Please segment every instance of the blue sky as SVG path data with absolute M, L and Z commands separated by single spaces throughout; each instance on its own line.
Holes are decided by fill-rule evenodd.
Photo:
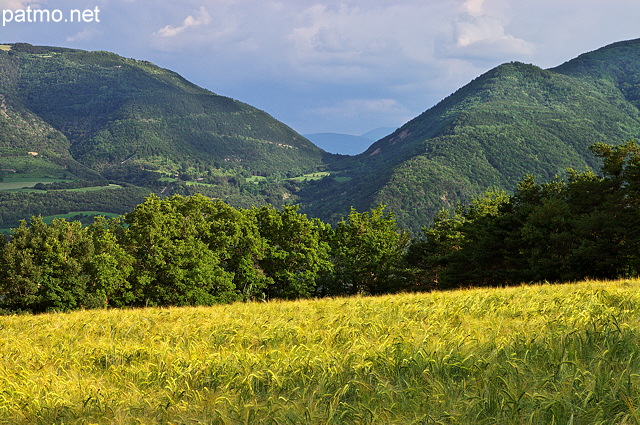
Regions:
M 59 10 L 66 18 L 70 10 L 100 10 L 92 22 L 3 22 L 1 42 L 21 42 L 115 52 L 123 56 L 150 61 L 179 73 L 191 81 L 216 93 L 234 98 L 261 108 L 301 133 L 330 132 L 360 134 L 377 127 L 397 127 L 416 116 L 480 74 L 502 63 L 517 60 L 547 68 L 558 65 L 580 54 L 617 41 L 640 38 L 640 0 L 365 0 L 324 1 L 297 0 L 0 0 L 0 7 L 7 18 L 21 10 Z

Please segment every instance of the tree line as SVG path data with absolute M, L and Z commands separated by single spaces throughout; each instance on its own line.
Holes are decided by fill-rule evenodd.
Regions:
M 303 297 L 386 292 L 400 279 L 401 261 L 409 241 L 408 234 L 397 227 L 394 218 L 381 207 L 362 213 L 352 210 L 348 217 L 333 228 L 317 219 L 309 218 L 290 205 L 280 210 L 270 206 L 236 209 L 221 201 L 197 194 L 187 197 L 176 195 L 162 199 L 153 194 L 128 213 L 113 219 L 99 217 L 89 226 L 83 227 L 80 222 L 56 219 L 47 225 L 40 216 L 20 223 L 8 240 L 0 242 L 0 307 L 6 311 L 46 312 L 101 307 L 203 305 L 250 300 L 291 299 Z
M 617 146 L 599 143 L 590 148 L 602 161 L 601 173 L 568 171 L 568 177 L 538 184 L 534 176 L 525 176 L 511 197 L 500 191 L 491 191 L 466 206 L 459 206 L 453 211 L 442 211 L 431 226 L 423 229 L 423 238 L 410 246 L 407 255 L 408 263 L 423 271 L 423 278 L 439 288 L 453 288 L 465 286 L 509 285 L 529 282 L 550 281 L 568 281 L 589 278 L 612 278 L 637 276 L 640 271 L 640 149 L 636 141 L 632 140 Z
M 640 148 L 634 140 L 615 146 L 599 143 L 591 148 L 603 163 L 601 173 L 568 171 L 568 177 L 539 184 L 533 176 L 525 176 L 512 195 L 492 190 L 468 204 L 441 213 L 414 238 L 397 224 L 393 215 L 382 206 L 360 213 L 354 209 L 334 227 L 300 213 L 297 206 L 237 208 L 199 194 L 162 198 L 152 195 L 128 213 L 113 219 L 99 217 L 86 228 L 79 222 L 57 219 L 47 225 L 39 216 L 20 223 L 8 240 L 0 238 L 0 307 L 5 311 L 63 311 L 81 308 L 141 306 L 208 305 L 238 301 L 385 293 L 477 286 L 511 285 L 529 282 L 578 280 L 586 277 L 607 278 L 637 275 L 640 269 Z

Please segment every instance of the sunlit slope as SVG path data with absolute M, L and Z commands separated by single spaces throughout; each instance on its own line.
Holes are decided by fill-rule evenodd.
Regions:
M 290 128 L 262 111 L 241 102 L 212 93 L 189 82 L 177 74 L 147 62 L 124 58 L 112 53 L 15 44 L 10 51 L 0 51 L 0 66 L 8 71 L 3 76 L 7 84 L 6 95 L 60 131 L 71 142 L 70 151 L 75 159 L 98 172 L 108 175 L 123 174 L 121 167 L 142 167 L 177 173 L 185 167 L 243 169 L 252 174 L 315 170 L 322 162 L 322 151 Z
M 635 40 L 603 48 L 554 69 L 545 70 L 533 65 L 514 62 L 501 65 L 480 76 L 390 135 L 378 141 L 356 159 L 350 169 L 352 180 L 342 184 L 336 183 L 310 201 L 310 210 L 316 209 L 328 216 L 352 204 L 364 209 L 383 202 L 396 213 L 400 224 L 416 230 L 431 220 L 436 212 L 443 207 L 452 207 L 459 201 L 467 202 L 490 187 L 512 190 L 525 174 L 533 174 L 544 180 L 563 173 L 568 166 L 581 171 L 588 167 L 598 169 L 588 146 L 598 142 L 616 143 L 640 137 L 640 74 L 637 66 L 640 62 L 640 40 Z
M 640 364 L 640 280 L 461 291 L 412 295 L 251 304 L 201 308 L 90 311 L 67 314 L 0 317 L 0 423 L 44 423 L 193 423 L 418 424 L 427 423 L 472 424 L 568 423 L 581 424 L 637 423 Z

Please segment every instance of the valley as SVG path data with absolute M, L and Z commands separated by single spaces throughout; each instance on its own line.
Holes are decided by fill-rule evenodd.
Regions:
M 379 140 L 357 156 L 328 154 L 265 112 L 193 85 L 178 75 L 147 62 L 124 58 L 108 52 L 92 52 L 15 43 L 0 52 L 0 94 L 3 100 L 0 165 L 7 182 L 12 178 L 96 181 L 117 185 L 140 203 L 149 192 L 164 195 L 202 193 L 237 206 L 297 204 L 307 214 L 335 224 L 353 207 L 362 212 L 383 203 L 394 214 L 401 226 L 416 233 L 442 210 L 468 203 L 490 187 L 513 191 L 521 177 L 531 173 L 546 181 L 570 168 L 580 171 L 599 168 L 589 148 L 596 143 L 618 143 L 640 136 L 638 65 L 640 61 L 640 41 L 632 40 L 609 45 L 547 70 L 519 62 L 506 63 L 488 71 L 409 122 Z M 29 208 L 25 202 L 21 218 L 53 212 Z M 115 202 L 113 212 L 126 213 L 131 205 Z M 1 227 L 16 226 L 16 218 L 2 218 Z M 45 205 L 50 193 L 37 193 Z M 8 216 L 1 205 L 0 218 Z

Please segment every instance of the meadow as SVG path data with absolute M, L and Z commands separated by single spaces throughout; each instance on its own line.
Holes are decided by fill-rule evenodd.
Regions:
M 0 316 L 0 424 L 638 424 L 640 395 L 640 279 L 608 282 L 592 281 L 558 285 L 547 284 L 494 289 L 473 289 L 444 292 L 261 303 L 241 303 L 213 307 L 79 311 L 65 314 Z
M 49 183 L 70 181 L 70 180 L 47 178 L 15 177 L 5 177 L 0 183 L 0 190 L 4 191 L 7 190 L 17 191 L 22 190 L 27 190 L 33 188 L 36 184 L 41 183 Z

